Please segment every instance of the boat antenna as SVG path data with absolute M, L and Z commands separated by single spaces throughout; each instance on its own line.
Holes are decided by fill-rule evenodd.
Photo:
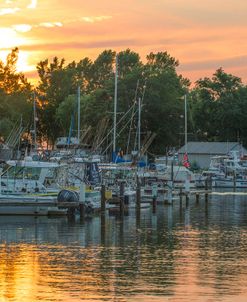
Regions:
M 114 115 L 113 132 L 113 155 L 115 151 L 116 153 L 116 125 L 117 109 L 117 92 L 118 76 L 118 57 L 116 53 L 115 64 L 115 82 L 114 99 Z

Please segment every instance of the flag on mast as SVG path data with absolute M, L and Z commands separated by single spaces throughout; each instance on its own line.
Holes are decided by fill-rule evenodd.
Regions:
M 184 167 L 189 168 L 190 168 L 190 163 L 188 158 L 188 154 L 186 152 L 183 157 L 183 161 L 182 162 Z

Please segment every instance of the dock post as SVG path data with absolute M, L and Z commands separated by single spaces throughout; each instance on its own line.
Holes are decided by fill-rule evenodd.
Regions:
M 199 193 L 196 193 L 196 204 L 199 204 L 199 197 L 200 197 Z
M 137 183 L 136 192 L 136 213 L 139 213 L 140 215 L 140 211 L 141 205 L 140 207 L 141 201 L 141 189 L 138 177 L 137 179 Z
M 167 186 L 168 184 L 167 198 L 167 202 L 169 205 L 172 204 L 172 200 L 173 196 L 172 197 L 173 191 L 173 183 L 172 181 L 168 181 Z
M 85 214 L 85 183 L 83 182 L 82 181 L 80 185 L 79 196 L 79 207 L 80 217 L 83 217 Z
M 152 208 L 154 214 L 156 211 L 157 200 L 158 188 L 156 184 L 155 183 L 152 187 Z
M 205 183 L 205 202 L 208 202 L 208 178 L 206 178 Z
M 1 167 L 0 170 L 0 196 L 2 193 L 1 181 L 1 177 L 3 169 Z
M 120 211 L 121 217 L 124 213 L 124 182 L 121 182 L 120 185 L 120 192 L 119 201 L 120 207 Z
M 106 199 L 105 195 L 106 189 L 105 185 L 102 185 L 101 188 L 101 213 L 104 213 L 106 209 Z
M 83 202 L 81 202 L 80 201 L 79 206 L 80 217 L 84 217 L 85 213 L 85 206 Z
M 182 196 L 183 192 L 182 194 L 182 189 L 180 186 L 179 191 L 179 197 L 180 203 L 180 207 L 182 207 Z
M 185 193 L 186 195 L 186 207 L 190 206 L 189 205 L 189 196 L 187 192 Z
M 157 201 L 155 196 L 153 196 L 152 199 L 152 212 L 155 213 L 156 213 L 156 211 Z

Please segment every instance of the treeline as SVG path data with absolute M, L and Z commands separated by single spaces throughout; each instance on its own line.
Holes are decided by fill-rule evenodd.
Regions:
M 247 142 L 247 88 L 238 77 L 225 73 L 221 68 L 216 71 L 212 78 L 199 79 L 192 89 L 190 81 L 177 73 L 178 61 L 166 52 L 152 53 L 148 54 L 144 64 L 141 60 L 139 54 L 128 49 L 118 53 L 118 87 L 117 91 L 118 109 L 117 120 L 121 122 L 117 126 L 117 146 L 124 151 L 136 148 L 137 116 L 138 101 L 141 100 L 141 137 L 143 143 L 150 133 L 156 133 L 155 139 L 149 149 L 150 153 L 161 154 L 170 146 L 178 147 L 184 144 L 184 105 L 183 96 L 187 94 L 188 106 L 188 136 L 190 140 L 217 141 L 233 141 L 240 140 L 245 146 Z M 112 140 L 112 133 L 114 102 L 115 76 L 115 63 L 116 53 L 111 50 L 104 50 L 94 61 L 86 57 L 79 61 L 66 64 L 65 60 L 54 57 L 51 62 L 47 59 L 38 63 L 37 68 L 39 79 L 37 87 L 32 87 L 24 75 L 16 71 L 16 64 L 18 60 L 18 51 L 16 47 L 8 56 L 6 64 L 0 61 L 0 136 L 5 140 L 16 122 L 21 119 L 26 128 L 26 136 L 33 127 L 33 102 L 35 98 L 37 105 L 37 122 L 38 140 L 53 146 L 58 137 L 71 135 L 77 137 L 77 94 L 80 90 L 80 113 L 81 137 L 87 131 L 91 133 L 84 136 L 87 143 L 106 151 Z M 107 138 L 106 133 L 111 133 Z

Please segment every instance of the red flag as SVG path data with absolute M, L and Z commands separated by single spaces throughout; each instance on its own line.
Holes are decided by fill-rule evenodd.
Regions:
M 185 166 L 186 168 L 190 168 L 190 163 L 188 158 L 188 154 L 186 152 L 183 157 L 183 162 L 182 160 L 183 166 Z

